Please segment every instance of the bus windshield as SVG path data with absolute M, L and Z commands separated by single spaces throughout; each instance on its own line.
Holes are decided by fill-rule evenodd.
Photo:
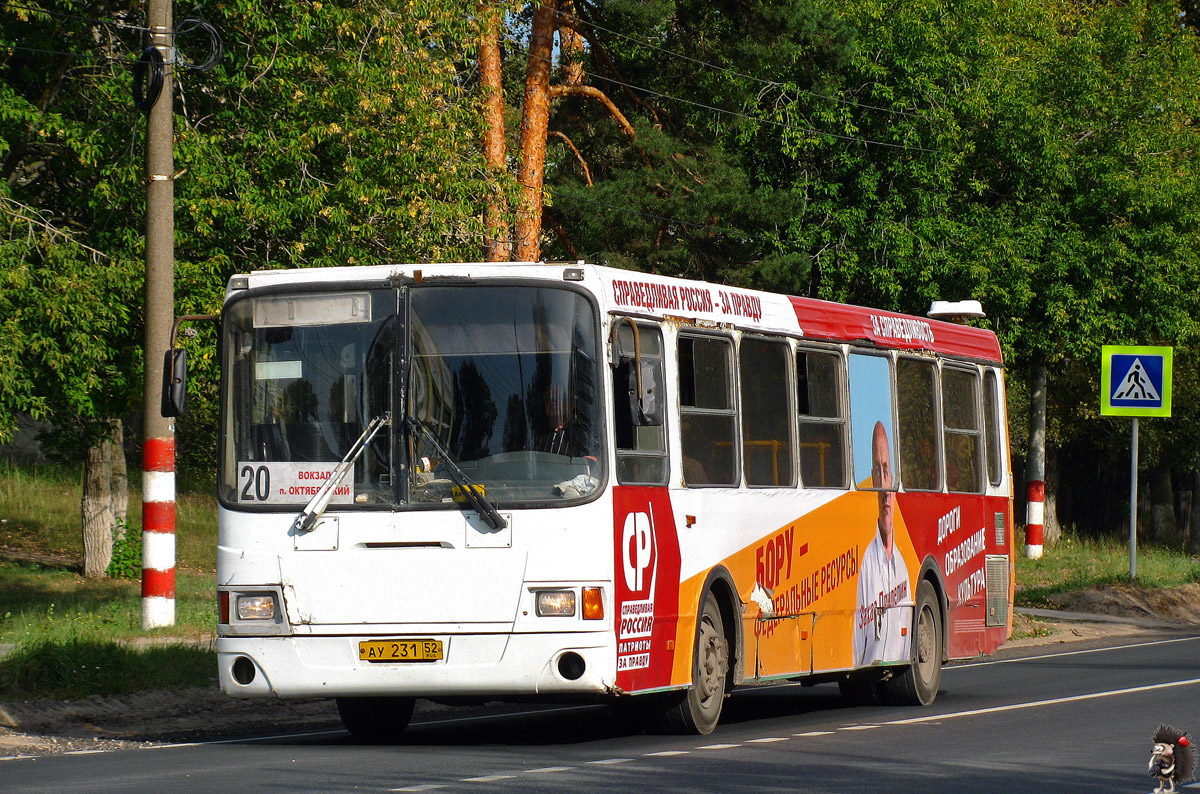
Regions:
M 407 414 L 419 420 L 441 443 L 435 444 L 421 433 L 408 436 L 412 466 L 411 499 L 415 502 L 442 502 L 453 498 L 453 481 L 441 467 L 440 457 L 447 453 L 471 481 L 483 485 L 487 499 L 520 502 L 588 496 L 598 485 L 602 452 L 595 308 L 580 294 L 561 289 L 513 286 L 488 288 L 432 287 L 412 290 L 409 319 L 410 349 Z
M 298 509 L 309 502 L 374 417 L 393 417 L 357 457 L 353 471 L 335 488 L 330 507 L 415 505 L 463 508 L 462 480 L 497 505 L 555 504 L 591 496 L 601 484 L 603 457 L 596 309 L 582 294 L 556 287 L 414 285 L 409 288 L 249 296 L 230 305 L 226 313 L 224 406 L 226 421 L 221 479 L 221 496 L 227 504 Z

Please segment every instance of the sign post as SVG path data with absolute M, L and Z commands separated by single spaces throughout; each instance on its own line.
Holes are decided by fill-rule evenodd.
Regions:
M 1166 346 L 1120 346 L 1104 345 L 1102 349 L 1101 376 L 1101 415 L 1114 416 L 1127 416 L 1132 417 L 1130 507 L 1130 582 L 1136 579 L 1136 552 L 1138 469 L 1138 422 L 1140 417 L 1170 417 L 1173 348 Z

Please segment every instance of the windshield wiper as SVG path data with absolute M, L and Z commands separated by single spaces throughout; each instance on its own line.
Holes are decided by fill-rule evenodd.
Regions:
M 321 487 L 304 508 L 293 524 L 293 530 L 298 534 L 306 533 L 314 529 L 317 521 L 328 505 L 337 487 L 353 468 L 356 461 L 374 437 L 382 428 L 390 423 L 390 413 L 386 413 L 370 420 L 363 432 Z
M 476 490 L 476 485 L 467 476 L 441 444 L 436 437 L 419 419 L 411 415 L 404 418 L 403 424 L 409 431 L 420 434 L 440 455 L 440 461 L 444 463 L 454 482 L 458 486 L 465 499 L 487 524 L 493 530 L 501 530 L 507 526 L 507 522 L 492 503 L 487 500 Z

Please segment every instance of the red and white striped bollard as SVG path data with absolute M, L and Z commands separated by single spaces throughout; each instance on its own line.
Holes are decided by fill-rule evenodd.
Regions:
M 143 449 L 142 514 L 143 525 L 142 578 L 142 628 L 147 629 L 173 625 L 175 620 L 175 570 L 176 548 L 175 473 L 175 447 L 173 438 L 154 438 L 145 440 Z
M 1045 483 L 1040 481 L 1029 481 L 1027 493 L 1026 532 L 1026 559 L 1039 559 L 1043 556 Z

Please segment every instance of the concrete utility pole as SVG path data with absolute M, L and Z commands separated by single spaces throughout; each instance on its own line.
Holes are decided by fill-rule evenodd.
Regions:
M 1026 464 L 1027 500 L 1026 525 L 1026 559 L 1039 559 L 1043 556 L 1045 501 L 1046 390 L 1047 368 L 1043 361 L 1035 361 L 1030 390 L 1030 430 L 1028 452 Z
M 174 420 L 161 416 L 162 370 L 174 317 L 173 293 L 174 237 L 173 206 L 173 76 L 175 53 L 171 0 L 149 0 L 148 15 L 152 46 L 161 53 L 163 74 L 161 91 L 149 109 L 147 128 L 146 284 L 144 358 L 144 424 L 142 514 L 143 532 L 142 627 L 148 629 L 175 624 L 175 453 Z

